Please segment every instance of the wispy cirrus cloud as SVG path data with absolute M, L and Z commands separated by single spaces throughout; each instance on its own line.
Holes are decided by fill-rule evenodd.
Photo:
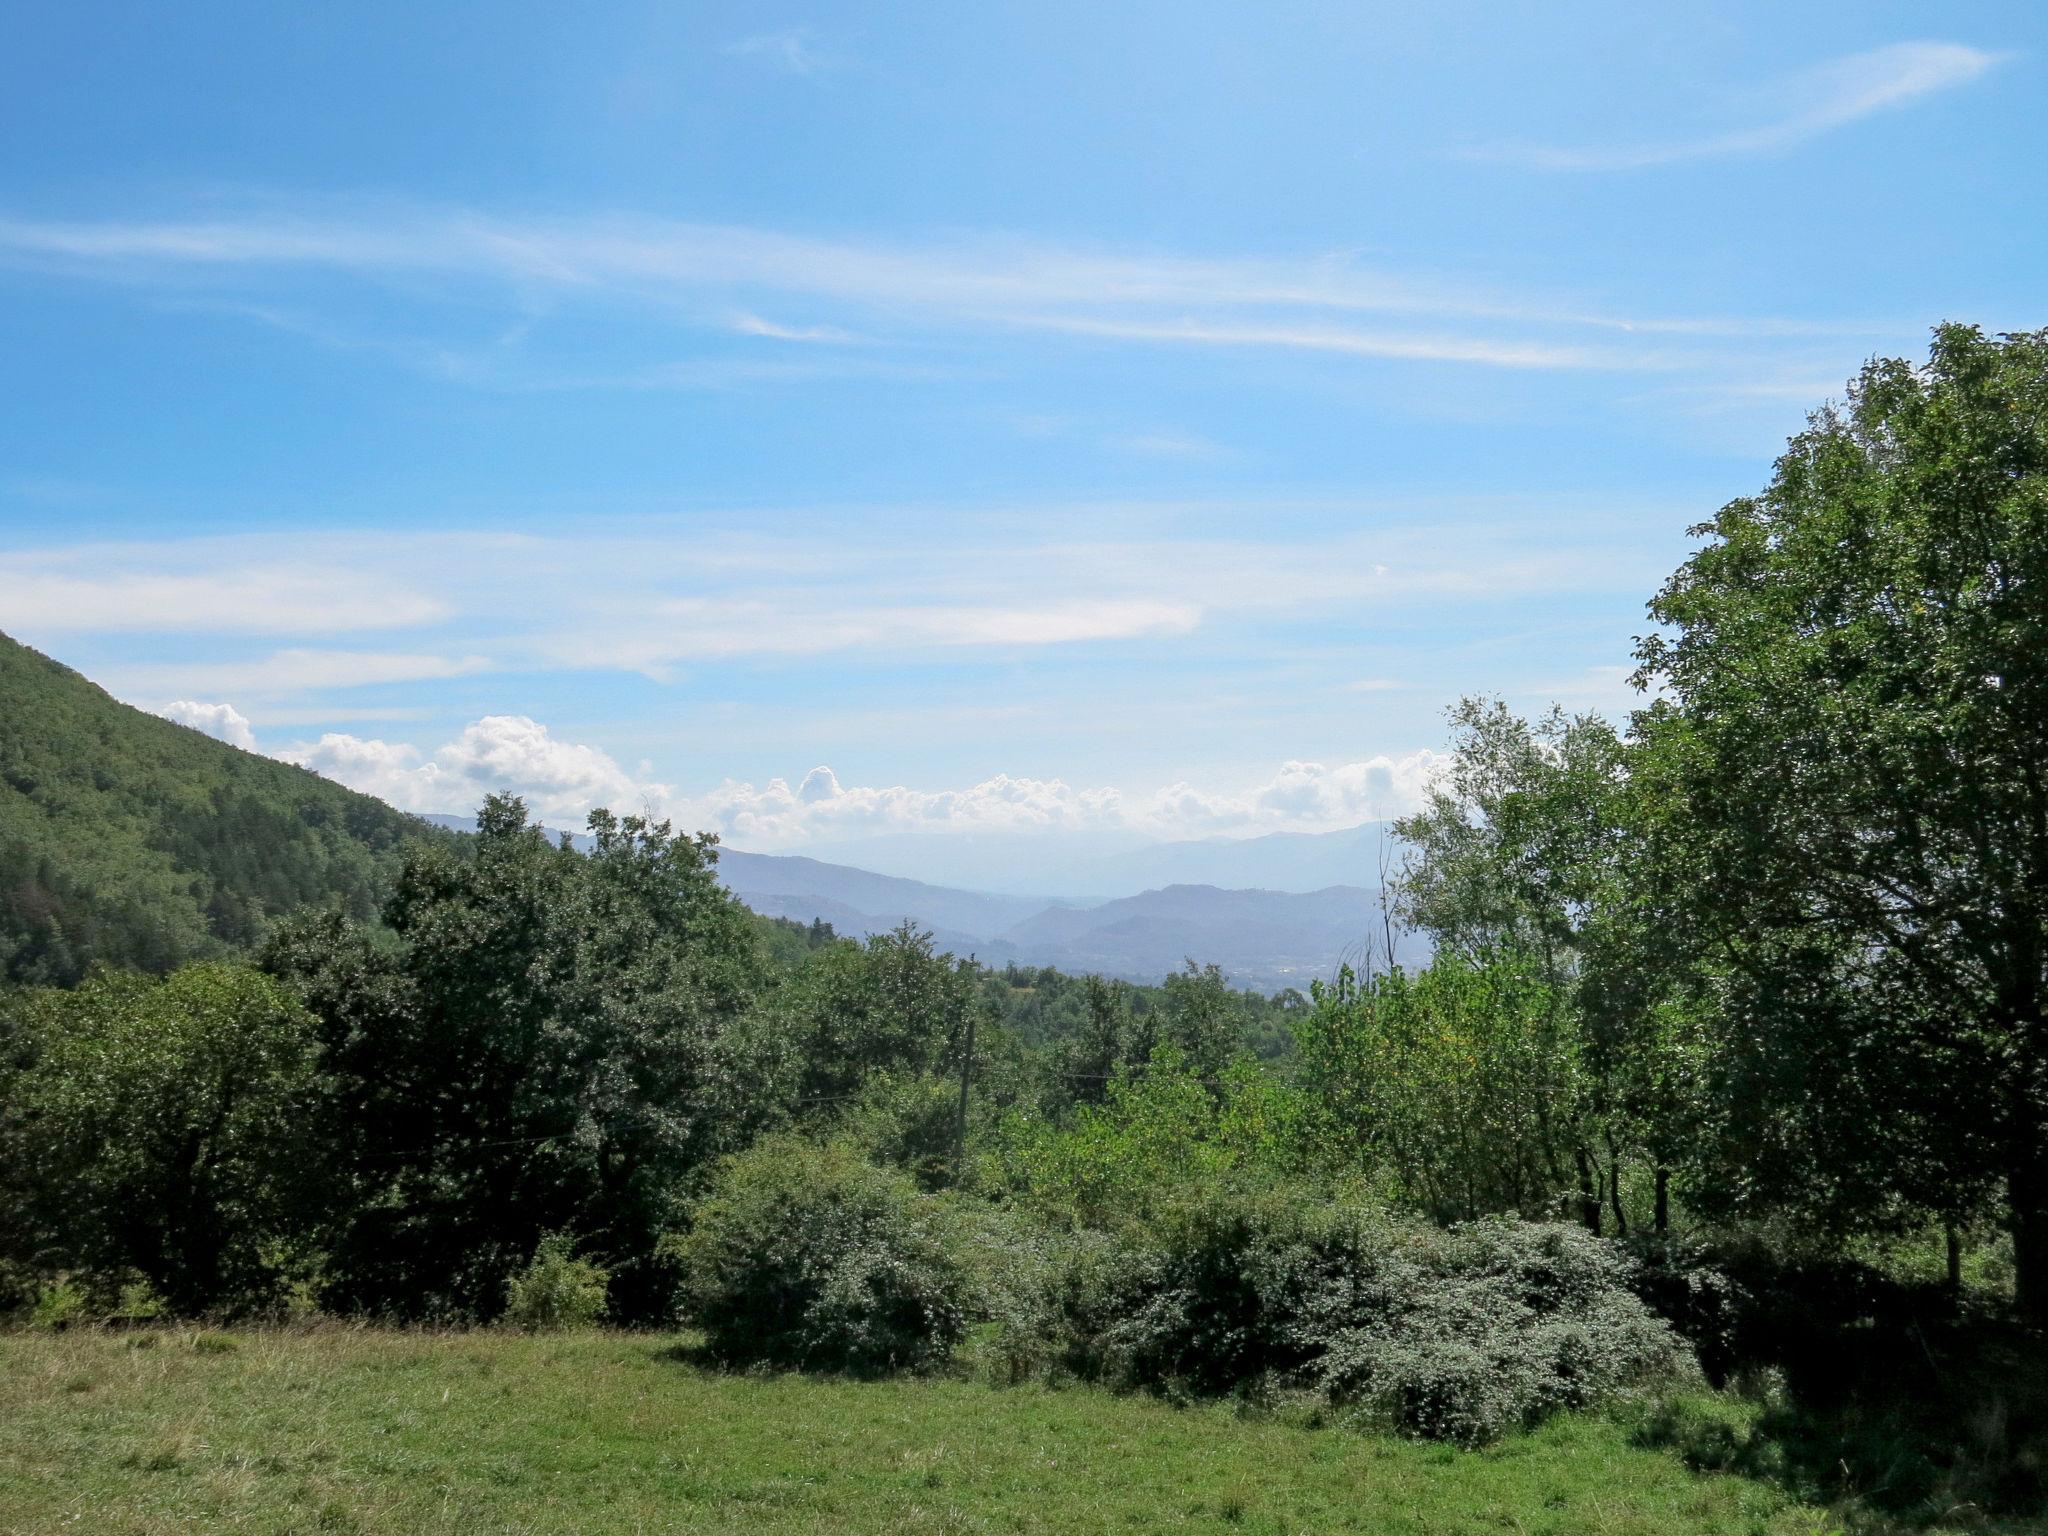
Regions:
M 289 649 L 254 658 L 211 662 L 147 663 L 119 668 L 113 674 L 127 693 L 147 694 L 173 688 L 204 692 L 231 692 L 241 696 L 269 697 L 403 683 L 440 681 L 490 670 L 488 657 L 371 651 Z
M 1981 78 L 2007 56 L 1953 42 L 1915 41 L 1890 45 L 1838 59 L 1795 75 L 1772 91 L 1772 111 L 1761 121 L 1695 136 L 1580 147 L 1518 142 L 1494 144 L 1465 151 L 1465 157 L 1558 172 L 1635 170 L 1680 162 L 1782 151 L 1883 112 L 1899 109 Z
M 1531 294 L 1374 267 L 1343 253 L 1286 258 L 1105 250 L 996 236 L 889 242 L 811 237 L 764 229 L 615 217 L 515 218 L 459 209 L 353 200 L 254 203 L 237 214 L 201 218 L 70 221 L 0 218 L 0 262 L 99 280 L 168 287 L 186 304 L 196 292 L 315 338 L 353 335 L 278 301 L 274 289 L 297 275 L 342 276 L 416 304 L 423 289 L 451 288 L 467 305 L 495 293 L 515 316 L 541 301 L 557 328 L 606 305 L 654 318 L 646 336 L 750 337 L 767 343 L 919 344 L 936 337 L 988 347 L 1021 334 L 1144 347 L 1227 348 L 1391 364 L 1430 363 L 1521 372 L 1725 372 L 1762 344 L 1897 334 L 1897 324 L 1768 316 L 1621 314 L 1560 295 Z M 340 344 L 383 348 L 402 364 L 462 382 L 516 378 L 531 338 L 522 324 L 485 347 L 355 337 Z M 790 365 L 721 354 L 622 370 L 555 369 L 557 376 L 599 384 L 631 378 L 696 387 L 702 372 Z M 768 317 L 785 304 L 802 307 L 802 322 Z
M 732 329 L 741 334 L 785 341 L 836 344 L 857 343 L 863 338 L 840 327 L 825 325 L 791 325 L 772 321 L 748 312 L 739 312 L 732 318 Z
M 849 57 L 826 47 L 818 33 L 810 26 L 796 25 L 749 35 L 727 44 L 723 51 L 731 56 L 757 61 L 786 74 L 808 76 L 849 66 L 852 61 Z
M 1430 510 L 1343 503 L 1344 532 L 1329 528 L 1333 507 L 1230 502 L 869 510 L 871 515 L 759 513 L 584 524 L 572 535 L 455 528 L 433 533 L 310 531 L 47 548 L 0 559 L 0 629 L 24 637 L 180 635 L 182 659 L 142 651 L 107 674 L 129 696 L 161 699 L 253 695 L 279 699 L 373 685 L 430 682 L 485 672 L 636 671 L 659 677 L 674 668 L 836 656 L 941 661 L 950 655 L 1155 644 L 1218 629 L 1317 613 L 1392 614 L 1488 607 L 1529 597 L 1643 589 L 1662 571 L 1653 560 L 1632 561 L 1597 522 L 1576 539 L 1561 539 L 1541 506 L 1501 508 L 1447 543 Z M 318 637 L 352 629 L 382 634 L 379 648 L 322 646 Z M 1103 536 L 1101 529 L 1150 523 L 1156 535 Z M 290 643 L 251 652 L 251 637 L 273 637 Z M 1255 536 L 1217 531 L 1248 526 L 1271 530 Z
M 0 557 L 0 628 L 36 632 L 220 632 L 306 634 L 412 627 L 435 623 L 448 615 L 448 606 L 413 583 L 345 568 L 323 570 L 286 557 L 216 569 L 169 568 L 138 562 L 124 563 L 106 546 L 86 546 L 57 551 Z

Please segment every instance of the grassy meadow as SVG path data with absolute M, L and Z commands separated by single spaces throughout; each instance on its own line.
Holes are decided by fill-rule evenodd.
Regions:
M 1670 1454 L 1637 1447 L 1623 1416 L 1573 1416 L 1479 1452 L 1088 1389 L 997 1388 L 966 1380 L 839 1381 L 801 1376 L 726 1376 L 689 1364 L 672 1337 L 608 1333 L 398 1332 L 334 1327 L 299 1330 L 17 1333 L 0 1336 L 0 1531 L 150 1536 L 172 1532 L 538 1533 L 1008 1531 L 1488 1532 L 1692 1536 L 1831 1531 L 1835 1521 L 1759 1482 L 1689 1471 Z

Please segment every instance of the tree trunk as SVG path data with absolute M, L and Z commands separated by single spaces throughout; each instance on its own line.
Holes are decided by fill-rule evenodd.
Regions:
M 1582 1220 L 1589 1231 L 1596 1236 L 1601 1235 L 1603 1220 L 1602 1203 L 1596 1186 L 1592 1158 L 1582 1144 L 1575 1153 L 1579 1184 L 1579 1201 Z
M 1605 1138 L 1608 1155 L 1608 1169 L 1607 1173 L 1608 1197 L 1618 1237 L 1624 1238 L 1629 1234 L 1620 1191 L 1619 1155 L 1613 1137 L 1610 1132 Z
M 2038 1326 L 2048 1326 L 2048 1178 L 2039 1166 L 2028 1166 L 2012 1175 L 2009 1182 L 2010 1220 L 2014 1251 L 2016 1305 L 2021 1315 Z
M 1653 1221 L 1654 1231 L 1661 1236 L 1669 1231 L 1669 1195 L 1670 1171 L 1667 1167 L 1660 1165 L 1654 1169 L 1654 1206 Z
M 1961 1266 L 1962 1250 L 1959 1230 L 1953 1220 L 1944 1221 L 1944 1230 L 1946 1261 L 1946 1286 L 1952 1300 L 1960 1299 L 1962 1280 Z

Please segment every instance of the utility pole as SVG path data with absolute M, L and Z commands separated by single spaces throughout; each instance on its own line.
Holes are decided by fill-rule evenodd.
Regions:
M 956 1154 L 955 1159 L 956 1179 L 964 1177 L 970 1079 L 974 1053 L 976 1016 L 979 1008 L 971 1006 L 967 1011 L 964 1048 L 961 1059 L 959 1095 L 956 1120 Z

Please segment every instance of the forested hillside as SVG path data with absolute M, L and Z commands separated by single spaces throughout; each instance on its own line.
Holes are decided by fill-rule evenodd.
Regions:
M 0 634 L 0 976 L 19 981 L 69 983 L 95 961 L 154 970 L 248 946 L 282 913 L 308 904 L 338 904 L 356 918 L 372 917 L 396 873 L 405 844 L 449 836 L 377 801 L 294 766 L 223 744 L 195 730 L 123 705 L 80 674 Z

